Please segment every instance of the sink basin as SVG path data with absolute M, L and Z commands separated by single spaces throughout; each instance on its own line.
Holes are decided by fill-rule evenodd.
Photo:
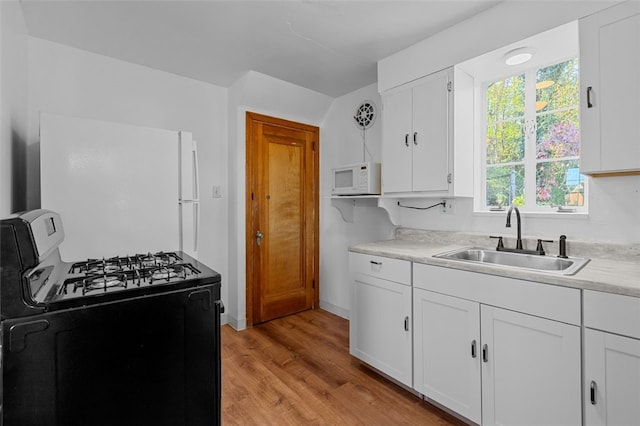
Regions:
M 516 268 L 555 273 L 565 275 L 572 275 L 578 272 L 590 260 L 582 258 L 561 258 L 553 256 L 545 256 L 477 248 L 464 248 L 434 255 L 434 257 L 446 259 L 477 263 L 489 264 Z

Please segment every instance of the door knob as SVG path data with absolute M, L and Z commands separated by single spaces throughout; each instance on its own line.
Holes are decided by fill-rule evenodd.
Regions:
M 262 245 L 261 244 L 262 239 L 264 236 L 260 230 L 258 230 L 256 234 L 256 241 L 258 246 Z

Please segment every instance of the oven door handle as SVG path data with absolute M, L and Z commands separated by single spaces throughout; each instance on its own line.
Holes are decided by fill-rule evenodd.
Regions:
M 196 301 L 200 301 L 202 310 L 207 312 L 211 307 L 211 292 L 207 289 L 199 290 L 189 293 L 188 296 L 189 301 L 195 302 Z
M 10 327 L 10 352 L 18 352 L 24 350 L 26 346 L 26 339 L 27 335 L 43 331 L 47 329 L 50 324 L 48 320 L 38 320 L 29 322 L 16 324 Z

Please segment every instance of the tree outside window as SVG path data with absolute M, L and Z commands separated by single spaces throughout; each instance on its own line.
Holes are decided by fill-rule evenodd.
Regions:
M 579 114 L 579 74 L 578 59 L 571 59 L 545 68 L 535 69 L 491 83 L 486 89 L 485 166 L 485 207 L 502 206 L 513 204 L 532 210 L 539 210 L 553 206 L 566 206 L 583 207 L 585 200 L 584 176 L 579 173 L 580 137 Z

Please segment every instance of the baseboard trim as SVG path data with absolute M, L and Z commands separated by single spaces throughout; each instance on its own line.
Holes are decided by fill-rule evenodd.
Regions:
M 320 302 L 320 308 L 331 313 L 341 317 L 345 319 L 349 320 L 350 315 L 350 311 L 341 307 L 332 304 L 327 302 L 321 301 Z

